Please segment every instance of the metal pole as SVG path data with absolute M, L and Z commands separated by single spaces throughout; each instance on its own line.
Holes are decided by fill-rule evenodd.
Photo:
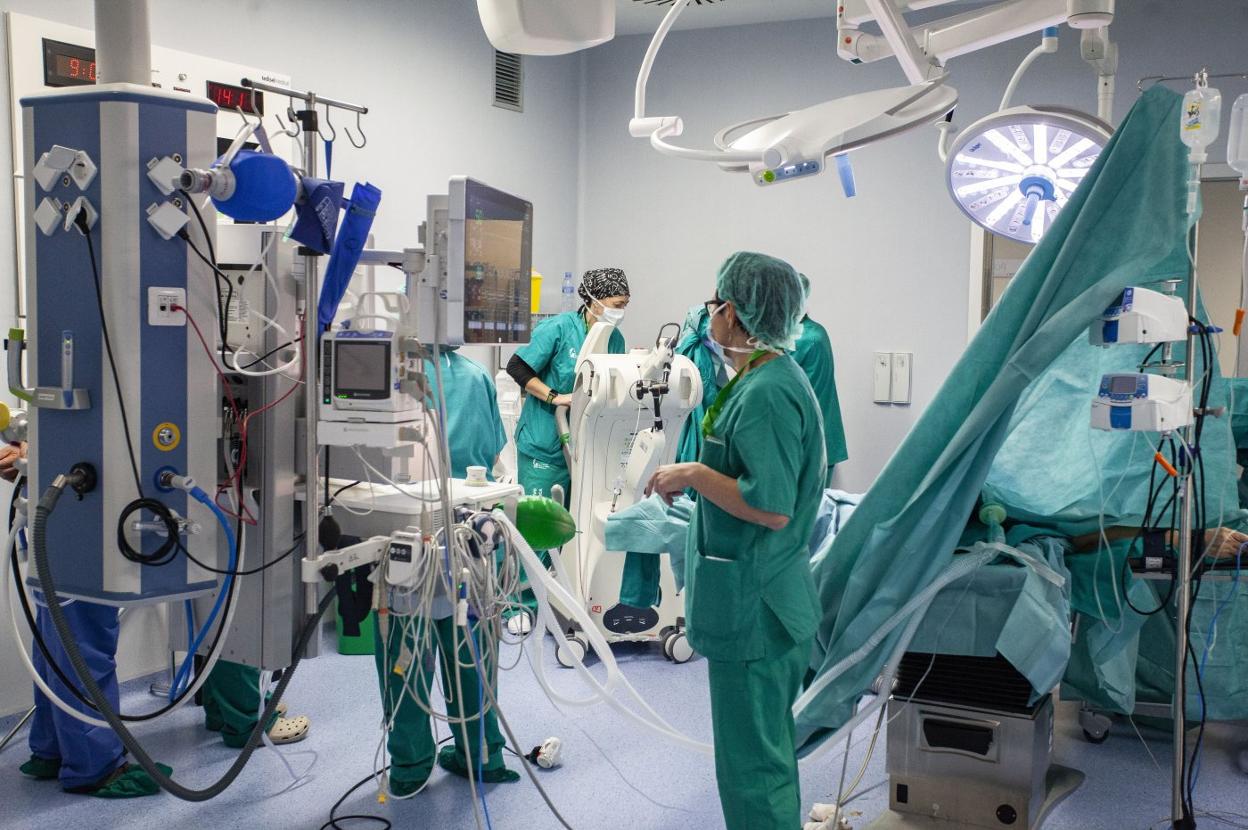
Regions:
M 1172 710 L 1174 752 L 1172 766 L 1172 817 L 1174 828 L 1195 827 L 1194 816 L 1188 817 L 1184 805 L 1186 753 L 1186 666 L 1188 659 L 1188 617 L 1191 605 L 1191 596 L 1194 471 L 1195 459 L 1187 451 L 1183 469 L 1179 551 L 1176 575 L 1178 593 L 1175 624 L 1176 642 L 1175 683 Z M 1198 244 L 1198 225 L 1191 229 L 1192 264 L 1189 268 L 1188 310 L 1195 317 L 1198 295 L 1198 271 L 1196 267 Z M 1194 379 L 1196 336 L 1194 327 L 1189 327 L 1186 343 L 1185 374 L 1189 388 L 1194 388 Z M 1195 429 L 1189 425 L 1182 430 L 1186 447 L 1191 447 Z M 1199 167 L 1193 174 L 1199 180 Z
M 327 106 L 367 115 L 369 111 L 366 106 L 344 102 L 318 95 L 312 92 L 301 92 L 287 88 L 255 81 L 244 77 L 240 82 L 241 86 L 306 102 L 308 109 L 313 109 L 317 103 Z
M 37 709 L 32 706 L 19 721 L 0 742 L 0 751 L 3 751 L 7 746 L 34 714 Z
M 318 410 L 317 385 L 318 348 L 319 338 L 317 311 L 319 285 L 317 256 L 304 256 L 304 318 L 302 342 L 302 361 L 304 416 L 305 429 L 303 450 L 305 471 L 303 525 L 305 557 L 311 559 L 319 554 L 319 528 L 320 510 L 318 504 L 317 482 L 319 477 L 318 462 L 317 423 Z M 307 111 L 301 114 L 305 155 L 305 167 L 309 176 L 317 177 L 317 97 L 310 93 L 301 97 L 307 102 Z M 312 614 L 317 606 L 316 585 L 308 584 L 305 589 L 305 613 Z

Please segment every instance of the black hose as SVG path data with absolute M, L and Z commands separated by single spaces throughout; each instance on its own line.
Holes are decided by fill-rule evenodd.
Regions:
M 176 797 L 193 802 L 207 801 L 225 791 L 236 779 L 262 741 L 262 736 L 290 682 L 322 617 L 333 601 L 335 594 L 329 591 L 318 604 L 315 613 L 306 620 L 292 656 L 292 663 L 283 675 L 244 747 L 232 765 L 217 782 L 204 789 L 194 789 L 181 785 L 163 773 L 126 726 L 104 694 L 85 661 L 65 614 L 54 581 L 48 559 L 46 532 L 47 521 L 63 491 L 63 479 L 58 479 L 42 496 L 33 513 L 32 543 L 36 568 L 49 611 L 66 653 L 80 681 L 100 713 L 138 763 L 158 785 Z

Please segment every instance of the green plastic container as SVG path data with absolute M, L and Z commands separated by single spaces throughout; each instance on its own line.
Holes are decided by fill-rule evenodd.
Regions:
M 343 655 L 373 655 L 375 651 L 375 612 L 371 611 L 360 624 L 360 636 L 347 636 L 343 630 L 343 619 L 340 613 L 336 612 L 335 616 L 338 645 L 338 652 Z

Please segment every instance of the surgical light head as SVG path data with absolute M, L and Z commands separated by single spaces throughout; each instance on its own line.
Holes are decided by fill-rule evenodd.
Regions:
M 1067 108 L 1019 106 L 989 115 L 967 128 L 954 142 L 948 159 L 947 184 L 957 205 L 971 220 L 994 233 L 1027 243 L 1037 243 L 1098 158 L 1110 136 L 1110 127 L 1091 116 Z

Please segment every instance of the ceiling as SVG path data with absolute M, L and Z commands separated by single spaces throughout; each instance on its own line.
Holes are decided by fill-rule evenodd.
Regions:
M 772 21 L 794 20 L 836 16 L 837 0 L 716 0 L 713 5 L 696 5 L 683 12 L 676 28 L 683 29 L 744 25 Z M 670 4 L 648 3 L 637 0 L 616 0 L 617 14 L 617 35 L 652 34 L 670 7 Z

